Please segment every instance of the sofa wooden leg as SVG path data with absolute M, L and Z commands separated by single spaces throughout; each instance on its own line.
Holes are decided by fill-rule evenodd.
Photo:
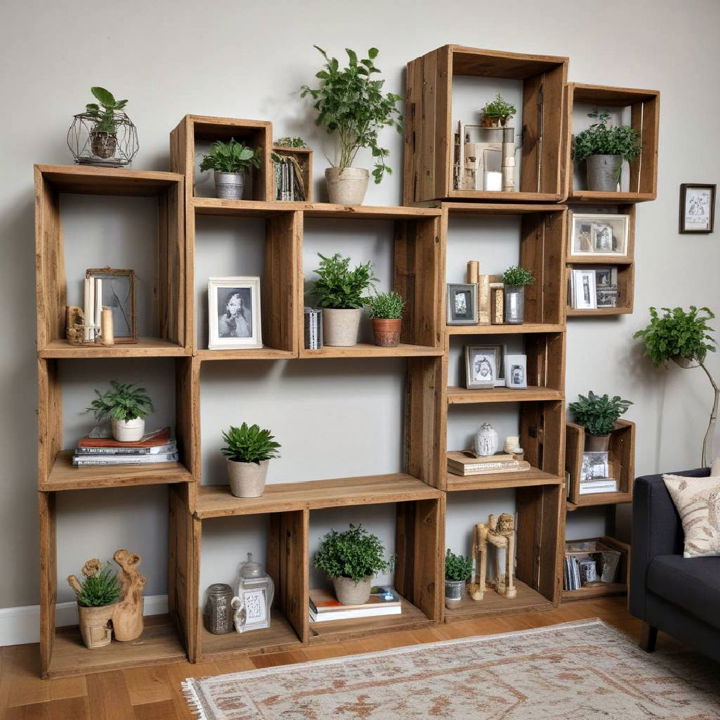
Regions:
M 647 623 L 643 623 L 643 625 L 640 634 L 639 647 L 647 652 L 652 652 L 655 650 L 658 630 Z

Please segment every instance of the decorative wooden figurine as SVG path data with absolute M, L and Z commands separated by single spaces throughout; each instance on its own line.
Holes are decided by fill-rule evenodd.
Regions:
M 494 587 L 497 593 L 511 599 L 516 597 L 517 591 L 514 582 L 514 564 L 515 530 L 514 515 L 507 513 L 503 513 L 498 517 L 491 514 L 487 523 L 475 524 L 473 538 L 473 559 L 476 570 L 475 582 L 471 584 L 469 589 L 472 599 L 478 601 L 482 600 L 487 587 Z M 490 545 L 496 548 L 495 559 L 495 568 L 497 575 L 495 580 L 487 581 L 487 558 Z M 499 555 L 501 549 L 505 549 L 505 571 L 501 572 L 500 568 Z
M 143 610 L 144 606 L 143 589 L 147 579 L 140 574 L 138 569 L 142 559 L 140 555 L 132 553 L 125 549 L 118 549 L 112 557 L 121 569 L 119 576 L 121 584 L 121 599 L 112 616 L 115 639 L 119 641 L 129 641 L 137 639 L 143 632 Z

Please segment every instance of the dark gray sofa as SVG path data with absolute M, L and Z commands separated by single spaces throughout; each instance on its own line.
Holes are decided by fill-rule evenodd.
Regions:
M 634 483 L 630 600 L 630 613 L 646 622 L 640 645 L 648 651 L 654 650 L 657 631 L 661 630 L 670 634 L 686 645 L 720 662 L 720 557 L 682 558 L 684 535 L 679 515 L 660 475 L 639 477 Z M 709 468 L 672 473 L 689 477 L 705 477 L 709 475 Z

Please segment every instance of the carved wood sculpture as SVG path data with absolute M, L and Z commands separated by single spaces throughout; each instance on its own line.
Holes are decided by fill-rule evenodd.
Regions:
M 509 600 L 517 596 L 517 590 L 514 583 L 514 559 L 515 537 L 514 516 L 508 513 L 502 513 L 499 518 L 491 514 L 487 523 L 480 523 L 475 525 L 473 535 L 473 559 L 476 571 L 475 582 L 471 584 L 469 589 L 472 599 L 478 601 L 482 600 L 487 587 L 494 587 L 497 593 L 506 596 Z M 487 581 L 487 560 L 490 545 L 495 548 L 495 568 L 497 575 L 494 580 Z M 500 568 L 499 555 L 501 549 L 505 549 L 505 571 L 501 572 Z
M 142 559 L 140 555 L 132 553 L 125 549 L 118 549 L 112 557 L 122 570 L 118 575 L 121 583 L 121 600 L 117 605 L 112 616 L 115 639 L 119 641 L 129 641 L 137 639 L 143 632 L 143 610 L 144 604 L 143 589 L 147 579 L 140 574 L 138 569 Z

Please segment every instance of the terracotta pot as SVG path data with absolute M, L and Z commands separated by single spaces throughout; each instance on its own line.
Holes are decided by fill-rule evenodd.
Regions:
M 362 204 L 367 188 L 369 179 L 369 170 L 348 167 L 343 169 L 333 167 L 325 170 L 325 175 L 330 203 L 346 205 L 358 205 Z
M 585 437 L 585 451 L 590 452 L 597 452 L 608 451 L 609 447 L 610 434 L 602 435 L 594 435 L 586 432 Z
M 366 603 L 370 596 L 372 584 L 372 576 L 356 581 L 346 577 L 338 577 L 332 578 L 334 588 L 337 600 L 342 604 L 347 605 L 360 605 Z
M 112 629 L 109 625 L 117 606 L 117 602 L 112 604 L 98 607 L 86 607 L 78 605 L 79 625 L 82 638 L 86 648 L 93 649 L 105 646 L 111 643 L 112 637 Z
M 103 159 L 109 159 L 115 155 L 117 146 L 117 137 L 116 133 L 97 131 L 91 132 L 91 149 L 93 154 Z
M 384 347 L 395 347 L 399 345 L 402 319 L 396 319 L 374 318 L 372 322 L 375 344 Z
M 587 158 L 587 180 L 588 190 L 593 191 L 616 192 L 619 180 L 620 170 L 622 163 L 622 157 L 618 155 L 592 155 Z
M 257 497 L 262 496 L 265 486 L 269 460 L 265 460 L 259 463 L 253 463 L 239 462 L 228 459 L 227 462 L 231 493 L 237 497 Z
M 462 602 L 465 595 L 466 587 L 466 581 L 454 581 L 445 579 L 445 604 L 446 608 L 451 609 L 458 607 Z
M 243 173 L 231 173 L 215 171 L 214 175 L 217 197 L 224 199 L 242 199 L 244 188 L 244 181 L 245 177 Z
M 324 344 L 329 346 L 350 347 L 357 344 L 360 322 L 362 313 L 362 309 L 339 309 L 325 308 L 323 311 L 323 332 Z
M 136 442 L 142 439 L 145 431 L 145 420 L 141 418 L 137 418 L 128 421 L 116 420 L 112 420 L 111 424 L 112 428 L 112 434 L 114 439 L 120 442 Z

